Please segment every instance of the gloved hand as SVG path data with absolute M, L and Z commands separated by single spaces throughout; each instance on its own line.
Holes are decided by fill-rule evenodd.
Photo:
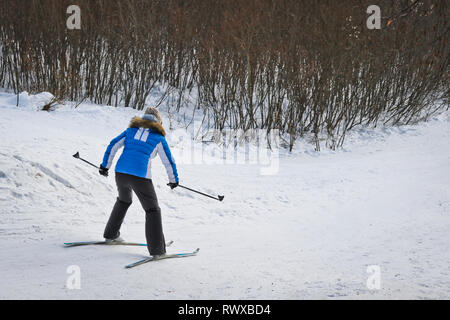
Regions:
M 179 183 L 177 182 L 175 183 L 169 183 L 167 184 L 172 190 L 177 187 L 178 187 Z
M 101 165 L 100 164 L 99 174 L 104 176 L 107 177 L 108 177 L 108 170 L 110 170 L 106 168 Z

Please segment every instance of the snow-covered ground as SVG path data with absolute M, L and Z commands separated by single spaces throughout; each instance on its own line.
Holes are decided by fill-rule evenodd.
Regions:
M 124 266 L 148 254 L 144 247 L 91 247 L 63 248 L 63 242 L 101 239 L 104 227 L 116 197 L 114 177 L 103 178 L 95 169 L 71 157 L 75 152 L 98 164 L 109 141 L 123 130 L 137 111 L 84 104 L 75 109 L 69 104 L 51 112 L 35 111 L 49 99 L 49 95 L 21 96 L 22 107 L 16 107 L 16 96 L 0 92 L 0 299 L 43 299 L 379 299 L 450 299 L 450 116 L 447 112 L 421 125 L 353 132 L 342 151 L 315 153 L 311 145 L 298 143 L 294 154 L 280 153 L 279 171 L 272 175 L 260 175 L 261 166 L 245 164 L 191 164 L 181 161 L 178 166 L 182 184 L 210 193 L 226 195 L 221 203 L 178 188 L 172 191 L 166 186 L 167 176 L 158 158 L 153 168 L 154 181 L 162 211 L 166 238 L 175 241 L 167 252 L 182 252 L 201 247 L 200 253 L 194 258 L 165 260 L 126 270 Z M 144 213 L 136 199 L 130 209 L 122 229 L 122 236 L 129 241 L 144 241 Z M 69 289 L 66 284 L 72 265 L 79 266 L 81 289 Z M 167 136 L 175 154 L 186 142 L 173 131 Z

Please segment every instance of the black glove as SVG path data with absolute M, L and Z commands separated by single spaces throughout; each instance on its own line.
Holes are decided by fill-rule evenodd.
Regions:
M 172 190 L 177 187 L 178 187 L 179 183 L 177 182 L 175 183 L 169 183 L 167 184 Z
M 104 176 L 107 177 L 108 177 L 108 170 L 110 170 L 106 168 L 101 165 L 100 164 L 99 174 Z

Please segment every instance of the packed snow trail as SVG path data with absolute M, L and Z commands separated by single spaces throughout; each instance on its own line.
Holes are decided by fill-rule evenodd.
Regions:
M 179 188 L 170 191 L 164 167 L 156 160 L 152 171 L 162 213 L 165 237 L 175 241 L 168 253 L 184 252 L 200 247 L 201 251 L 195 258 L 163 260 L 128 270 L 124 266 L 148 255 L 146 247 L 92 246 L 66 249 L 63 242 L 100 240 L 116 195 L 114 177 L 101 177 L 96 170 L 72 157 L 76 151 L 94 163 L 100 162 L 108 142 L 125 128 L 132 116 L 141 114 L 134 110 L 82 104 L 76 110 L 67 105 L 49 113 L 35 111 L 47 94 L 21 97 L 22 107 L 15 107 L 16 96 L 0 92 L 0 274 L 0 299 L 340 299 L 393 299 L 450 298 L 450 118 L 447 112 L 421 125 L 353 132 L 342 151 L 315 153 L 309 144 L 298 144 L 293 154 L 281 153 L 279 171 L 276 175 L 261 176 L 257 165 L 198 165 L 179 163 L 180 182 L 208 193 L 226 195 L 221 203 Z M 124 238 L 131 242 L 145 242 L 144 229 L 145 215 L 135 197 L 121 231 Z M 66 287 L 72 265 L 80 267 L 81 290 L 72 290 Z M 369 266 L 380 267 L 380 290 L 367 288 Z M 167 136 L 173 150 L 180 148 L 183 142 L 171 131 Z

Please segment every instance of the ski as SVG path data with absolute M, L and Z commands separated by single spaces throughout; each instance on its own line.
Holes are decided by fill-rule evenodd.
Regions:
M 85 241 L 81 242 L 70 242 L 64 243 L 65 247 L 88 246 L 86 245 L 113 245 L 134 246 L 147 246 L 147 244 L 143 243 L 128 242 L 122 241 L 124 242 L 114 241 L 109 241 L 111 242 L 103 241 Z M 171 241 L 166 244 L 166 246 L 170 246 L 173 242 L 174 241 Z
M 186 253 L 170 254 L 163 255 L 157 258 L 151 257 L 146 258 L 130 264 L 126 265 L 125 268 L 132 268 L 149 262 L 173 258 L 180 258 L 194 256 L 198 253 L 200 249 L 198 247 L 195 251 Z

